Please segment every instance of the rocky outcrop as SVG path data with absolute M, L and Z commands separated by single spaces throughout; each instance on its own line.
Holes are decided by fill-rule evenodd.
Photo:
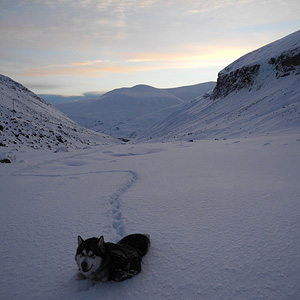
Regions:
M 300 30 L 292 34 L 249 53 L 241 57 L 219 72 L 215 89 L 196 99 L 155 126 L 148 130 L 140 140 L 145 141 L 150 140 L 155 142 L 160 141 L 179 140 L 190 141 L 200 139 L 225 139 L 235 137 L 246 137 L 252 135 L 267 135 L 271 133 L 299 132 L 300 122 Z
M 226 73 L 227 69 L 219 73 L 217 81 L 217 85 L 213 91 L 211 98 L 214 100 L 218 98 L 223 98 L 235 91 L 240 90 L 244 88 L 250 88 L 254 83 L 255 79 L 259 73 L 261 66 L 260 64 L 253 64 L 255 65 L 245 66 Z M 274 69 L 276 73 L 276 78 L 284 77 L 293 74 L 295 75 L 300 74 L 300 49 L 298 48 L 292 50 L 283 52 L 282 54 L 275 58 L 271 58 L 268 62 L 268 64 L 274 65 Z
M 254 82 L 254 80 L 258 73 L 261 65 L 256 64 L 251 66 L 246 66 L 235 70 L 228 73 L 224 72 L 220 72 L 218 76 L 216 88 L 213 90 L 212 99 L 214 100 L 221 97 L 225 97 L 234 91 L 242 90 L 240 89 L 244 88 L 248 88 L 252 86 Z
M 292 74 L 292 73 L 296 75 L 300 73 L 300 50 L 299 48 L 291 51 L 286 51 L 276 58 L 271 58 L 268 63 L 273 65 L 275 66 L 276 74 L 276 78 L 288 76 Z
M 223 98 L 234 92 L 244 89 L 250 90 L 251 87 L 256 84 L 261 87 L 263 83 L 269 80 L 277 79 L 291 75 L 296 75 L 300 74 L 300 30 L 290 35 L 261 48 L 248 53 L 229 65 L 218 74 L 217 84 L 211 95 L 211 99 Z M 266 77 L 271 76 L 269 79 Z

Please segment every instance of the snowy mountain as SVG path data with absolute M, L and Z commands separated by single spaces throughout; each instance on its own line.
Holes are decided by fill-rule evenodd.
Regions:
M 158 141 L 173 140 L 190 140 L 206 138 L 215 138 L 220 139 L 224 138 L 266 134 L 279 131 L 294 131 L 299 132 L 300 126 L 300 30 L 290 35 L 243 56 L 228 66 L 218 74 L 217 84 L 212 93 L 204 95 L 167 118 L 147 131 L 140 140 L 145 141 L 151 139 Z
M 66 114 L 73 120 L 87 128 L 106 133 L 116 137 L 130 138 L 139 135 L 148 129 L 185 105 L 187 101 L 191 100 L 213 89 L 215 85 L 215 81 L 206 83 L 183 87 L 168 89 L 159 89 L 145 85 L 138 85 L 131 88 L 124 88 L 116 89 L 105 94 L 97 99 L 93 99 L 73 102 L 69 103 L 57 104 L 56 107 Z
M 115 141 L 114 139 L 108 136 L 94 132 L 80 126 L 66 116 L 54 107 L 46 102 L 22 85 L 5 76 L 0 75 L 0 95 L 1 99 L 0 106 L 0 147 L 5 147 L 13 145 L 18 149 L 21 145 L 30 147 L 36 149 L 56 149 L 60 146 L 71 148 L 83 147 L 88 145 L 97 143 L 104 144 Z

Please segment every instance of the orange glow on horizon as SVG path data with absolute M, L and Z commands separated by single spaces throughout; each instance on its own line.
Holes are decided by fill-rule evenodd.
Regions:
M 186 51 L 172 52 L 155 52 L 127 53 L 123 54 L 123 60 L 113 61 L 94 60 L 92 61 L 72 62 L 68 64 L 56 65 L 51 65 L 33 69 L 30 71 L 23 73 L 31 76 L 52 76 L 59 75 L 82 76 L 98 77 L 105 76 L 106 73 L 126 73 L 168 69 L 205 68 L 220 66 L 225 65 L 237 59 L 248 52 L 250 50 L 245 48 L 225 47 L 201 47 L 187 46 Z

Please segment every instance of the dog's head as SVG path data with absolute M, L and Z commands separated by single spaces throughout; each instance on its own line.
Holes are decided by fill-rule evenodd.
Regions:
M 79 270 L 84 277 L 88 278 L 92 278 L 95 273 L 100 269 L 103 259 L 105 251 L 105 245 L 103 235 L 99 238 L 90 238 L 84 241 L 81 236 L 78 236 L 78 246 L 75 257 Z

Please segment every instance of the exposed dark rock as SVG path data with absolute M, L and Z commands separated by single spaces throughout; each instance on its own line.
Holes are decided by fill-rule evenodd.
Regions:
M 61 143 L 64 143 L 65 142 L 62 137 L 63 136 L 56 136 L 57 140 Z
M 1 158 L 0 163 L 11 163 L 11 161 L 7 158 L 3 159 L 2 160 Z
M 296 72 L 297 74 L 300 73 L 300 49 L 293 49 L 295 50 L 285 52 L 276 58 L 272 58 L 269 60 L 269 64 L 271 64 L 275 65 L 276 73 L 276 78 L 288 76 L 292 73 Z
M 214 90 L 212 95 L 212 99 L 214 100 L 221 97 L 225 97 L 234 91 L 238 91 L 244 88 L 248 88 L 252 86 L 261 66 L 257 64 L 250 66 L 246 66 L 235 70 L 229 73 L 220 73 L 217 80 L 217 84 Z
M 125 142 L 126 143 L 130 141 L 129 139 L 122 138 L 118 138 L 119 140 Z

